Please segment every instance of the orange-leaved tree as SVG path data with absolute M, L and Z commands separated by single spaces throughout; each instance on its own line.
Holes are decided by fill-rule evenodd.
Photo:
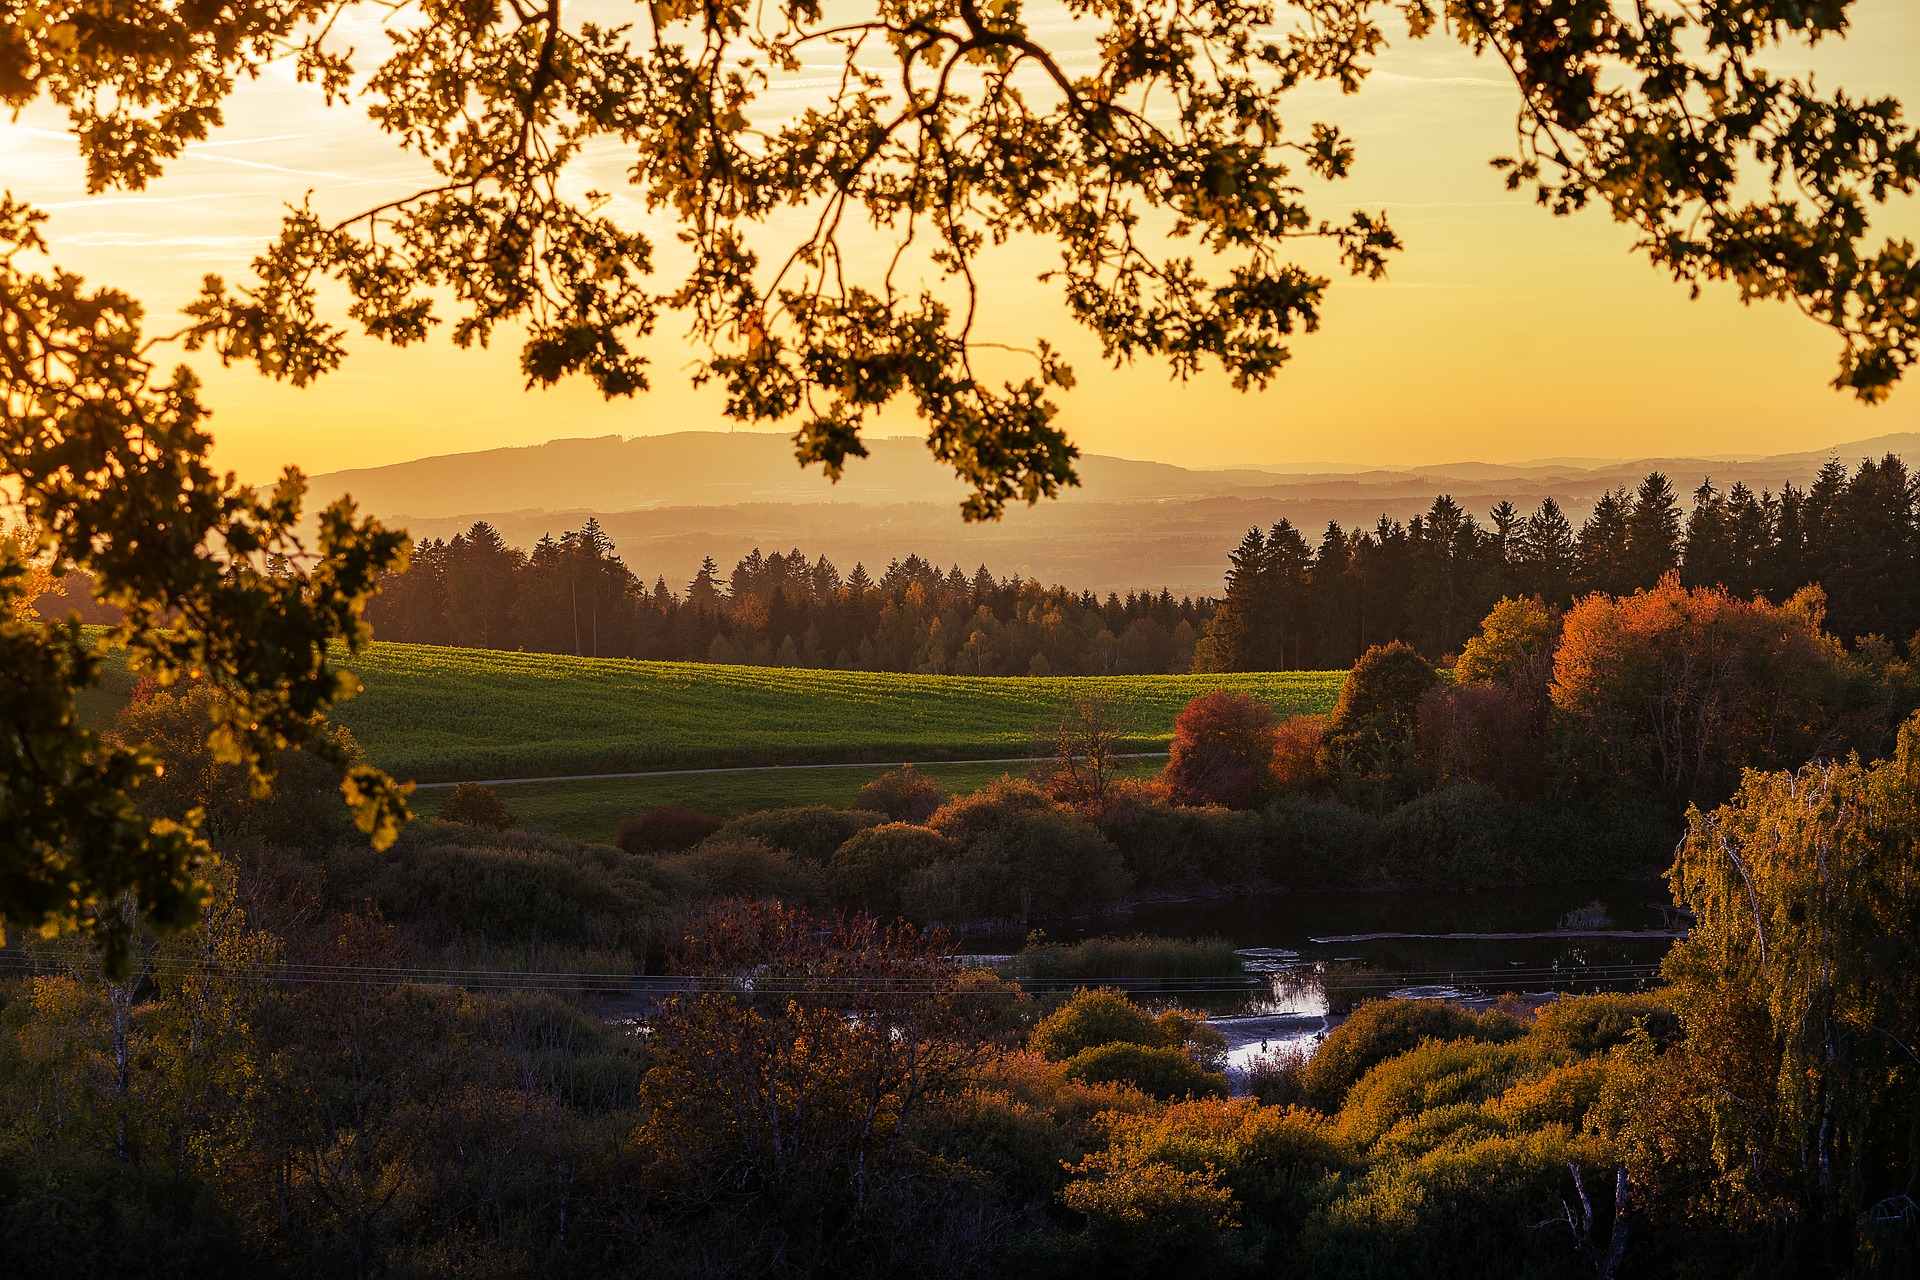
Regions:
M 1849 689 L 1857 673 L 1837 641 L 1822 632 L 1823 598 L 1817 588 L 1807 588 L 1782 605 L 1736 598 L 1720 588 L 1685 588 L 1670 574 L 1653 589 L 1618 598 L 1595 594 L 1576 603 L 1566 617 L 1550 692 L 1575 760 L 1591 775 L 1632 778 L 1676 806 L 1714 802 L 1729 794 L 1744 767 L 1794 767 L 1819 754 L 1839 751 L 1873 728 L 1871 711 Z

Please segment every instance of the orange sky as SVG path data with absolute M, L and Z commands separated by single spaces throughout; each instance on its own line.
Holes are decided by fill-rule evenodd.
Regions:
M 1045 335 L 1068 353 L 1081 384 L 1064 398 L 1064 424 L 1083 449 L 1201 466 L 1322 460 L 1395 464 L 1471 459 L 1779 452 L 1920 427 L 1920 388 L 1905 386 L 1876 410 L 1829 390 L 1837 347 L 1824 331 L 1783 305 L 1745 308 L 1723 287 L 1696 301 L 1627 251 L 1631 236 L 1598 211 L 1556 220 L 1504 188 L 1486 160 L 1511 148 L 1512 90 L 1492 64 L 1476 61 L 1450 41 L 1434 39 L 1393 49 L 1357 98 L 1302 97 L 1295 120 L 1332 118 L 1358 138 L 1361 164 L 1320 211 L 1385 207 L 1408 246 L 1383 284 L 1336 280 L 1318 334 L 1298 339 L 1292 363 L 1267 392 L 1240 396 L 1217 373 L 1179 384 L 1156 366 L 1109 370 L 1035 274 L 1053 259 L 1040 245 L 1010 244 L 985 261 L 990 339 L 1023 345 Z M 0 128 L 0 170 L 7 188 L 51 210 L 56 260 L 96 281 L 126 286 L 150 302 L 158 330 L 209 270 L 235 277 L 276 227 L 281 205 L 312 189 L 321 212 L 343 214 L 399 192 L 413 170 L 365 121 L 321 107 L 289 74 L 271 74 L 235 99 L 226 128 L 145 193 L 85 197 L 79 163 L 56 115 L 39 106 Z M 669 316 L 652 346 L 655 389 L 632 401 L 606 403 L 583 381 L 542 393 L 522 390 L 514 342 L 462 353 L 443 338 L 404 352 L 361 341 L 343 371 L 302 392 L 196 359 L 209 384 L 220 460 L 259 480 L 289 461 L 315 471 L 555 438 L 726 427 L 716 395 L 689 389 L 684 370 L 692 355 Z M 1891 93 L 1920 109 L 1920 16 L 1914 0 L 1861 0 L 1852 39 L 1813 51 L 1822 86 L 1842 83 L 1854 94 Z M 1911 200 L 1881 221 L 1888 232 L 1920 234 Z M 887 435 L 913 430 L 912 417 L 898 414 L 880 427 Z

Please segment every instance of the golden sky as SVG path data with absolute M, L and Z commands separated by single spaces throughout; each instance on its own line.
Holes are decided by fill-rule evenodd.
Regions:
M 1045 336 L 1066 352 L 1081 380 L 1063 399 L 1063 423 L 1083 450 L 1199 466 L 1330 461 L 1384 464 L 1791 451 L 1920 427 L 1920 387 L 1907 385 L 1874 410 L 1828 388 L 1838 347 L 1824 330 L 1782 304 L 1746 308 L 1723 286 L 1696 301 L 1628 250 L 1632 237 L 1599 209 L 1557 220 L 1503 187 L 1487 160 L 1512 149 L 1513 91 L 1498 68 L 1437 37 L 1393 47 L 1357 97 L 1302 96 L 1290 125 L 1330 118 L 1358 139 L 1359 166 L 1316 211 L 1384 207 L 1407 245 L 1382 284 L 1336 278 L 1319 333 L 1296 340 L 1293 361 L 1266 392 L 1239 395 L 1215 372 L 1182 384 L 1151 364 L 1113 371 L 1035 275 L 1054 259 L 1044 246 L 1018 243 L 993 251 L 983 265 L 989 339 L 1022 345 Z M 235 97 L 225 129 L 190 152 L 147 192 L 86 197 L 80 164 L 57 114 L 38 106 L 0 128 L 0 182 L 50 211 L 55 260 L 99 283 L 114 282 L 146 299 L 160 331 L 209 270 L 239 279 L 251 254 L 274 233 L 282 205 L 311 190 L 322 214 L 342 215 L 402 192 L 418 170 L 361 118 L 322 106 L 279 67 Z M 443 335 L 405 352 L 360 340 L 343 370 L 302 391 L 200 358 L 222 463 L 260 480 L 288 461 L 318 471 L 556 438 L 726 428 L 717 394 L 687 386 L 690 351 L 670 314 L 651 346 L 654 389 L 631 401 L 604 402 L 584 380 L 539 393 L 523 390 L 512 338 L 487 351 L 460 352 Z M 1920 113 L 1920 5 L 1911 0 L 1860 0 L 1853 37 L 1807 55 L 1823 88 L 1842 83 L 1854 95 L 1892 93 Z M 1884 231 L 1920 235 L 1920 217 L 1910 200 L 1882 219 Z M 913 431 L 910 415 L 886 418 L 883 434 Z M 598 182 L 617 172 L 617 154 L 600 155 Z

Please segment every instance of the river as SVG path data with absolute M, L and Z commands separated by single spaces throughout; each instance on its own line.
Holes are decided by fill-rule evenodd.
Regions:
M 1180 1000 L 1207 1010 L 1229 1043 L 1229 1068 L 1237 1071 L 1262 1050 L 1309 1050 L 1354 1005 L 1370 997 L 1443 998 L 1483 1005 L 1511 992 L 1536 1004 L 1559 993 L 1640 989 L 1653 981 L 1659 962 L 1684 926 L 1662 881 L 1612 880 L 1490 890 L 1257 894 L 1142 904 L 1115 915 L 1048 925 L 1045 940 L 1066 944 L 1097 936 L 1222 937 L 1237 947 L 1253 978 L 1244 986 L 1205 985 Z M 1023 938 L 969 936 L 968 951 L 1016 950 Z

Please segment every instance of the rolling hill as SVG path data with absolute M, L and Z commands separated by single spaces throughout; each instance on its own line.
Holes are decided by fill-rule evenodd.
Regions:
M 1082 487 L 1049 504 L 1014 510 L 994 525 L 962 525 L 954 510 L 962 491 L 913 437 L 872 440 L 873 457 L 853 463 L 840 486 L 797 468 L 784 436 L 746 431 L 574 440 L 446 456 L 313 477 L 316 499 L 351 492 L 365 509 L 396 521 L 420 537 L 450 537 L 483 517 L 521 547 L 597 517 L 636 573 L 682 587 L 709 554 L 725 567 L 754 547 L 825 554 L 846 570 L 859 561 L 874 569 L 913 553 L 969 571 L 983 563 L 1002 576 L 1013 574 L 1100 592 L 1169 587 L 1177 593 L 1211 593 L 1220 589 L 1227 551 L 1250 526 L 1288 518 L 1316 537 L 1330 519 L 1349 527 L 1415 515 L 1443 491 L 1478 513 L 1505 499 L 1529 510 L 1551 494 L 1578 520 L 1602 493 L 1662 469 L 1685 497 L 1704 478 L 1777 490 L 1786 481 L 1805 484 L 1830 456 L 1849 462 L 1889 452 L 1920 455 L 1920 434 L 1892 435 L 1837 444 L 1822 450 L 1757 458 L 1552 459 L 1517 465 L 1465 462 L 1396 470 L 1325 467 L 1304 472 L 1256 468 L 1202 470 L 1095 455 L 1081 460 Z
M 401 777 L 423 780 L 492 779 L 716 766 L 987 758 L 1028 755 L 1041 724 L 1077 694 L 1094 693 L 1110 698 L 1135 747 L 1149 750 L 1170 740 L 1174 715 L 1193 697 L 1215 688 L 1232 688 L 1268 700 L 1286 712 L 1325 712 L 1336 698 L 1344 673 L 1034 678 L 954 677 L 630 661 L 378 643 L 344 663 L 365 685 L 362 694 L 339 707 L 334 718 L 351 729 L 372 761 Z

